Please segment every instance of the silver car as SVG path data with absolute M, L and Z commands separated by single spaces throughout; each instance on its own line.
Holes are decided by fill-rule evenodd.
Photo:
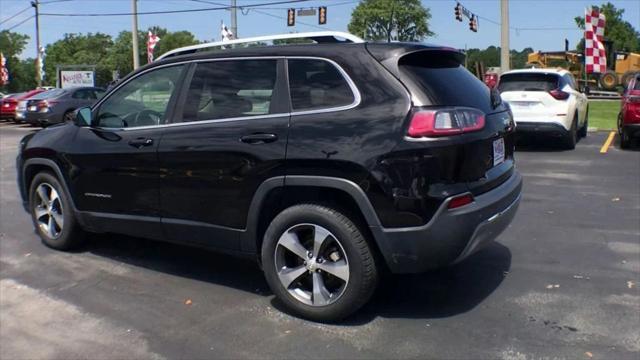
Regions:
M 24 108 L 19 109 L 24 121 L 32 125 L 47 126 L 65 121 L 72 120 L 75 109 L 86 106 L 90 106 L 98 100 L 105 93 L 105 89 L 94 87 L 76 87 L 68 89 L 54 89 L 43 92 L 30 98 L 23 104 Z

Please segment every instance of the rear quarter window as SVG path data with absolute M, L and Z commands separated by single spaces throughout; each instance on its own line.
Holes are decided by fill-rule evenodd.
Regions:
M 490 89 L 466 69 L 454 55 L 447 52 L 431 51 L 427 54 L 420 52 L 404 56 L 398 63 L 402 81 L 409 87 L 413 96 L 421 100 L 425 105 L 448 106 L 461 106 L 479 109 L 487 113 L 492 111 Z
M 498 87 L 500 92 L 515 91 L 542 91 L 547 92 L 559 87 L 559 79 L 558 75 L 538 73 L 517 73 L 513 74 L 506 74 L 501 77 Z

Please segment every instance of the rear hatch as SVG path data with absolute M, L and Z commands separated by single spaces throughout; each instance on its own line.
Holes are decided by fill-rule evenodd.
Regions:
M 411 94 L 413 107 L 406 121 L 407 135 L 396 151 L 404 157 L 419 159 L 423 180 L 430 197 L 444 198 L 461 191 L 471 191 L 475 196 L 497 187 L 510 177 L 514 168 L 514 125 L 512 116 L 496 91 L 492 91 L 463 66 L 464 56 L 456 50 L 443 48 L 424 48 L 408 52 L 393 59 L 383 59 L 383 52 L 373 48 L 371 52 L 381 63 L 405 85 Z M 440 114 L 441 110 L 445 112 L 445 122 L 461 123 L 460 129 L 438 134 L 411 134 L 417 118 L 427 114 Z M 481 114 L 483 118 L 484 125 L 476 123 Z M 433 123 L 440 122 L 439 118 L 435 116 Z
M 511 107 L 516 124 L 519 121 L 548 121 L 562 113 L 566 113 L 566 107 L 564 103 L 555 98 L 552 94 L 559 86 L 559 79 L 558 75 L 550 73 L 509 73 L 502 76 L 499 83 L 498 88 L 504 101 L 508 102 Z

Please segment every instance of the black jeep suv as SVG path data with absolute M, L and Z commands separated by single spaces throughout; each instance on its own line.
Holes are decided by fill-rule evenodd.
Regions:
M 79 109 L 75 121 L 50 127 L 23 138 L 17 162 L 21 195 L 39 236 L 51 248 L 66 250 L 80 244 L 87 232 L 115 233 L 197 246 L 259 259 L 272 291 L 289 309 L 306 318 L 323 321 L 337 320 L 351 314 L 370 299 L 381 272 L 414 273 L 459 262 L 501 233 L 513 218 L 520 200 L 522 181 L 514 165 L 514 123 L 507 105 L 461 65 L 464 55 L 453 49 L 418 44 L 324 43 L 303 45 L 251 47 L 191 53 L 167 57 L 133 72 L 90 108 Z

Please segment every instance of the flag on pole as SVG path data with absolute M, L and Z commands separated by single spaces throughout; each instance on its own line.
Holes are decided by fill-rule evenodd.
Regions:
M 7 60 L 4 56 L 0 51 L 0 86 L 3 86 L 9 83 L 9 74 L 7 66 Z
M 224 23 L 225 22 L 222 22 L 221 27 L 221 32 L 222 40 L 223 42 L 228 41 L 234 39 L 234 35 L 233 32 L 230 31 Z
M 154 54 L 153 56 L 154 49 L 157 44 L 160 40 L 160 37 L 154 34 L 150 31 L 148 33 L 147 47 L 147 51 L 148 63 L 151 63 L 154 59 Z
M 605 48 L 603 44 L 606 20 L 605 15 L 601 13 L 596 9 L 588 8 L 585 12 L 585 61 L 586 73 L 604 73 L 607 69 Z
M 39 63 L 38 63 L 40 75 L 40 80 L 43 81 L 44 79 L 45 74 L 44 67 L 44 63 L 45 49 L 42 45 L 39 50 Z

